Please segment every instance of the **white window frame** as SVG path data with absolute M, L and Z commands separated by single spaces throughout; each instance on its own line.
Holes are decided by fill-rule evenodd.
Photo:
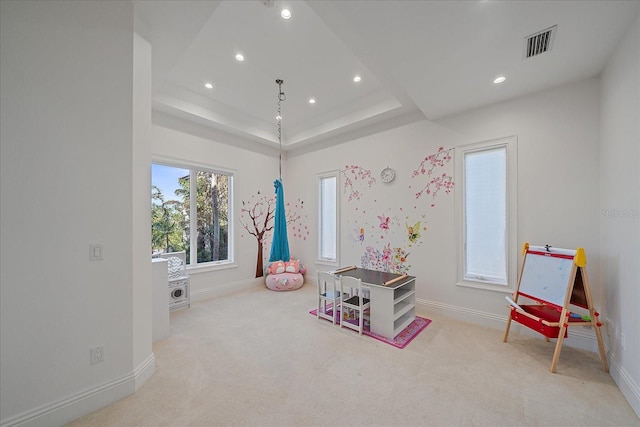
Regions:
M 457 285 L 461 286 L 507 293 L 513 293 L 517 280 L 517 263 L 518 257 L 517 246 L 517 137 L 515 135 L 457 147 L 455 159 L 456 181 L 456 215 L 458 227 L 458 242 Z M 502 283 L 486 279 L 466 277 L 466 251 L 465 186 L 465 154 L 474 153 L 503 147 L 506 149 L 506 234 L 505 240 L 507 283 Z
M 318 263 L 332 266 L 337 266 L 339 263 L 340 243 L 339 239 L 340 233 L 340 174 L 338 170 L 326 172 L 317 175 L 318 185 L 318 232 L 317 261 Z M 335 234 L 334 238 L 335 244 L 335 258 L 322 257 L 322 241 L 323 231 L 322 229 L 323 207 L 322 186 L 323 180 L 328 178 L 334 178 L 336 187 L 335 190 Z
M 192 273 L 202 273 L 215 270 L 235 267 L 235 245 L 234 214 L 234 187 L 235 171 L 228 169 L 189 161 L 160 157 L 152 157 L 152 164 L 156 164 L 166 166 L 189 170 L 190 178 L 191 182 L 196 182 L 196 171 L 198 171 L 229 175 L 228 190 L 228 235 L 227 260 L 212 261 L 197 263 L 197 257 L 186 266 L 187 270 Z M 196 212 L 197 196 L 197 186 L 190 186 L 190 212 Z M 197 254 L 197 236 L 190 235 L 190 254 Z M 197 215 L 190 215 L 190 233 L 197 228 Z

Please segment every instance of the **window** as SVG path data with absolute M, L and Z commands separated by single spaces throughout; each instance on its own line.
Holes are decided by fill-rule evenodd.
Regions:
M 459 284 L 490 289 L 513 290 L 516 277 L 517 248 L 515 223 L 516 213 L 516 141 L 515 137 L 501 139 L 460 147 L 456 156 L 457 170 L 461 172 L 458 180 L 461 184 L 461 190 L 457 200 L 460 223 L 460 265 Z
M 187 265 L 192 266 L 208 263 L 224 263 L 232 260 L 231 244 L 232 228 L 231 214 L 232 174 L 205 168 L 180 165 L 159 164 L 153 163 L 152 168 L 152 253 L 186 251 Z M 195 186 L 190 184 L 196 182 Z
M 337 173 L 319 176 L 319 257 L 321 261 L 333 262 L 337 262 L 337 247 L 338 225 L 337 220 L 338 210 Z

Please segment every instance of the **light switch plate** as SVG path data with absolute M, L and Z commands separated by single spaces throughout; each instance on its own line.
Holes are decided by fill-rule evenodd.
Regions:
M 89 259 L 92 261 L 103 260 L 103 245 L 101 244 L 90 244 L 90 248 Z

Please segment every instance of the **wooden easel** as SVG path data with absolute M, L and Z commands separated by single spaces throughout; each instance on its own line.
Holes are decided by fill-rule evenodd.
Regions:
M 586 270 L 586 256 L 583 248 L 573 250 L 553 248 L 549 246 L 530 246 L 527 242 L 523 246 L 523 261 L 517 286 L 511 301 L 508 297 L 510 312 L 503 340 L 506 343 L 512 319 L 544 335 L 547 342 L 551 338 L 558 338 L 550 369 L 551 372 L 555 372 L 564 339 L 567 335 L 568 326 L 582 326 L 589 325 L 594 327 L 604 372 L 608 372 L 608 365 L 601 332 L 601 323 L 598 319 L 599 314 L 594 308 Z M 588 309 L 589 316 L 570 312 L 570 305 Z M 536 304 L 521 305 L 517 302 L 520 296 L 536 302 Z

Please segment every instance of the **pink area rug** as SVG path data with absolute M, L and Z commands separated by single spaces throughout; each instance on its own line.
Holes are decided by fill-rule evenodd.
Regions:
M 416 316 L 413 322 L 411 323 L 392 340 L 381 336 L 377 334 L 370 332 L 369 327 L 365 322 L 363 334 L 398 348 L 403 349 L 427 327 L 431 322 L 431 320 L 423 317 Z M 315 317 L 317 313 L 317 309 L 313 309 L 309 313 Z M 338 316 L 337 325 L 340 323 L 341 316 Z M 327 310 L 327 314 L 331 314 L 331 310 Z M 328 322 L 330 321 L 326 319 L 321 319 Z

